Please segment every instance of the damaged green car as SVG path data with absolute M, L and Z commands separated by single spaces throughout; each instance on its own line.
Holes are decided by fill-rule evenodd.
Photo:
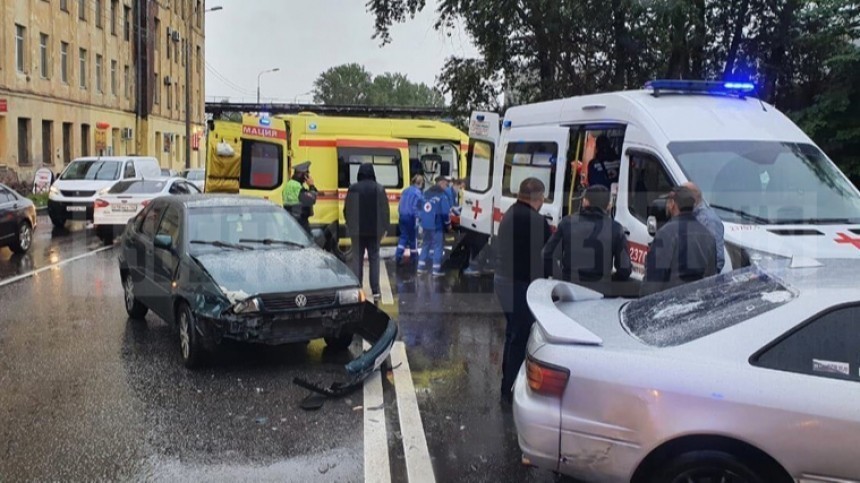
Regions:
M 389 327 L 394 321 L 379 323 L 380 311 L 366 301 L 358 280 L 348 268 L 333 255 L 318 248 L 310 237 L 283 208 L 261 199 L 235 196 L 212 196 L 194 195 L 157 198 L 128 223 L 120 243 L 119 265 L 126 310 L 132 319 L 141 319 L 151 310 L 177 330 L 183 363 L 190 368 L 196 366 L 225 339 L 264 344 L 283 344 L 325 338 L 328 346 L 340 350 L 348 348 L 356 333 L 382 346 L 373 349 L 375 355 L 386 353 L 397 332 Z M 374 368 L 356 367 L 358 373 Z

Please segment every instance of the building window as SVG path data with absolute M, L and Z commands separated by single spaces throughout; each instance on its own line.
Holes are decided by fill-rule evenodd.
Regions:
M 124 37 L 125 41 L 130 41 L 131 28 L 131 10 L 129 6 L 124 6 L 124 15 L 123 19 L 124 25 L 123 30 L 124 28 Z
M 83 90 L 87 88 L 87 80 L 88 76 L 87 67 L 87 50 L 80 48 L 79 51 L 79 72 L 80 86 Z
M 30 134 L 31 120 L 28 118 L 18 118 L 18 165 L 31 165 L 30 144 Z
M 24 73 L 26 64 L 25 59 L 25 44 L 26 28 L 16 24 L 16 40 L 15 44 L 16 66 L 18 72 Z
M 69 11 L 68 4 L 68 0 L 60 0 L 59 4 L 62 11 L 67 12 Z
M 166 30 L 166 51 L 167 59 L 170 60 L 171 58 L 171 30 L 169 26 L 168 26 Z
M 86 22 L 87 1 L 88 0 L 78 0 L 78 9 L 79 19 Z
M 73 124 L 64 122 L 62 126 L 62 140 L 63 146 L 62 148 L 63 164 L 69 164 L 72 158 L 72 138 Z
M 154 39 L 153 38 L 154 44 L 154 48 L 156 51 L 160 50 L 160 35 L 153 35 Z M 159 19 L 155 17 L 154 22 L 154 27 L 153 31 L 157 33 L 158 32 L 160 32 L 160 26 L 161 24 Z
M 118 91 L 117 84 L 117 61 L 111 59 L 110 76 L 111 88 L 111 92 L 115 97 Z
M 176 110 L 179 111 L 180 107 L 179 85 L 177 82 L 175 85 L 175 102 Z
M 49 52 L 49 36 L 46 34 L 40 34 L 40 74 L 43 79 L 47 79 L 50 77 L 49 66 L 50 59 Z
M 47 120 L 42 120 L 42 164 L 53 164 L 53 121 Z
M 95 23 L 97 28 L 103 28 L 103 19 L 104 15 L 103 6 L 103 0 L 95 0 Z
M 96 88 L 97 92 L 103 92 L 103 85 L 102 81 L 103 71 L 103 58 L 101 54 L 96 54 L 95 61 L 95 68 Z
M 170 85 L 166 85 L 165 87 L 167 95 L 166 96 L 166 101 L 167 107 L 170 111 L 171 110 L 173 109 L 173 105 L 172 100 L 173 100 L 172 89 Z
M 159 105 L 159 96 L 160 90 L 159 77 L 158 72 L 154 73 L 153 84 L 152 93 L 153 91 L 153 101 L 155 105 Z
M 123 77 L 125 96 L 128 99 L 130 99 L 131 87 L 131 83 L 130 68 L 127 64 L 124 67 Z
M 68 74 L 68 62 L 69 44 L 65 42 L 61 42 L 60 60 L 61 74 L 61 81 L 67 84 L 69 83 Z
M 111 0 L 110 20 L 111 30 L 111 34 L 117 36 L 117 17 L 119 5 L 118 4 L 118 0 Z
M 196 48 L 196 69 L 198 73 L 201 72 L 202 56 L 201 50 L 201 46 L 198 45 Z
M 196 5 L 195 15 L 196 15 L 197 26 L 198 28 L 202 28 L 202 22 L 203 12 L 200 0 L 197 0 Z
M 81 156 L 90 156 L 90 124 L 81 124 Z

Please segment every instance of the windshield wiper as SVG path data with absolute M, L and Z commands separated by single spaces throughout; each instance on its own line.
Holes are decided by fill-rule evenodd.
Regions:
M 296 242 L 285 240 L 279 240 L 268 238 L 264 239 L 240 239 L 239 242 L 242 243 L 257 243 L 265 245 L 272 245 L 274 244 L 290 246 L 300 248 L 305 248 L 308 246 Z
M 769 219 L 748 213 L 744 211 L 720 205 L 710 204 L 709 207 L 730 213 L 735 214 L 743 218 L 756 223 L 761 224 L 771 224 L 771 221 Z
M 253 248 L 248 246 L 218 241 L 193 240 L 189 243 L 194 244 L 210 245 L 221 248 L 229 248 L 239 250 L 253 250 Z

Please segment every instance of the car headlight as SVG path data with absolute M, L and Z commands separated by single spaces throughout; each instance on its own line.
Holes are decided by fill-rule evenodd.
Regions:
M 237 314 L 246 313 L 253 313 L 261 311 L 261 300 L 257 297 L 253 297 L 237 303 L 233 306 L 233 312 Z
M 353 289 L 347 289 L 338 291 L 338 301 L 340 305 L 358 304 L 365 301 L 365 295 L 362 289 L 355 288 Z
M 55 186 L 51 186 L 49 190 L 49 196 L 53 195 L 54 196 L 59 196 L 60 194 L 60 190 Z
M 786 260 L 790 258 L 779 254 L 743 247 L 730 243 L 726 243 L 726 247 L 729 254 L 733 269 L 736 269 L 753 265 L 757 265 L 764 262 L 780 260 Z

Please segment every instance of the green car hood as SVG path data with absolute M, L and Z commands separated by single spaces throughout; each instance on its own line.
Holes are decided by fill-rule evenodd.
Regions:
M 359 286 L 358 280 L 351 271 L 333 255 L 314 246 L 306 249 L 286 248 L 264 249 L 210 253 L 195 256 L 196 260 L 203 266 L 231 303 L 236 302 L 257 294 L 295 292 L 308 292 L 329 289 Z

